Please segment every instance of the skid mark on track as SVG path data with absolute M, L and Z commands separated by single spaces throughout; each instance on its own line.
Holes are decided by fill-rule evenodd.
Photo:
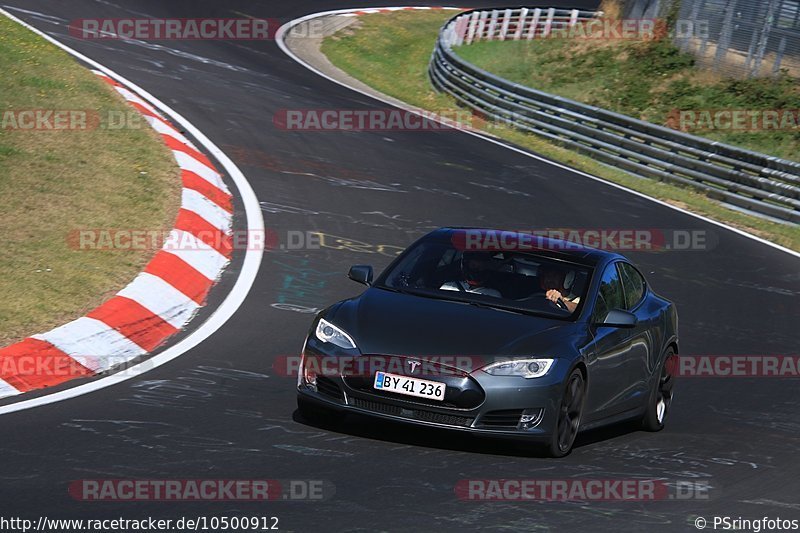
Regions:
M 2 7 L 7 10 L 30 15 L 36 20 L 51 24 L 61 25 L 69 22 L 68 20 L 55 16 L 49 15 L 34 11 L 7 5 L 3 5 Z
M 650 472 L 658 472 L 662 475 L 675 478 L 709 478 L 713 476 L 713 472 L 721 466 L 732 467 L 748 471 L 757 469 L 774 468 L 774 466 L 753 460 L 765 460 L 764 454 L 755 454 L 751 456 L 742 456 L 741 452 L 731 451 L 727 457 L 702 456 L 672 449 L 642 448 L 616 443 L 602 443 L 592 446 L 592 454 L 607 460 L 618 460 L 626 464 L 636 464 L 637 469 Z
M 203 429 L 175 424 L 142 420 L 88 419 L 73 419 L 60 426 L 92 434 L 97 451 L 105 447 L 121 452 L 117 447 L 124 445 L 136 448 L 141 448 L 157 453 L 162 457 L 191 454 L 195 460 L 197 454 L 212 454 L 216 457 L 228 456 L 235 461 L 238 454 L 263 454 L 265 450 L 240 446 L 233 440 L 210 437 L 196 434 Z
M 386 192 L 407 193 L 408 191 L 401 189 L 402 184 L 396 183 L 384 184 L 376 182 L 372 180 L 360 180 L 321 175 L 309 172 L 284 171 L 279 172 L 283 174 L 303 176 L 316 178 L 335 186 Z
M 432 187 L 425 185 L 412 185 L 406 188 L 400 183 L 392 183 L 388 184 L 376 181 L 373 175 L 337 164 L 329 161 L 310 158 L 303 159 L 294 154 L 290 156 L 283 157 L 253 149 L 228 145 L 224 147 L 235 159 L 240 164 L 283 174 L 303 176 L 326 180 L 334 186 L 349 186 L 355 188 L 377 187 L 377 190 L 406 193 L 415 191 L 419 192 L 443 195 L 463 200 L 471 200 L 470 196 L 460 192 L 437 187 Z
M 713 406 L 708 406 L 711 411 L 728 419 L 728 423 L 736 426 L 747 425 L 753 427 L 789 433 L 793 437 L 800 435 L 800 421 L 792 420 L 791 417 L 796 417 L 797 410 L 793 410 L 789 412 L 779 413 L 775 410 L 765 411 L 760 411 L 725 408 L 720 408 Z M 792 441 L 786 441 L 783 435 L 782 446 L 791 446 Z M 795 439 L 794 449 L 800 449 L 800 440 Z
M 154 18 L 153 15 L 148 14 L 143 12 L 132 10 L 128 8 L 124 7 L 112 2 L 105 0 L 93 0 L 99 4 L 109 6 L 121 11 L 127 12 L 140 17 L 149 18 Z
M 457 198 L 464 200 L 469 200 L 472 198 L 467 195 L 462 193 L 439 188 L 425 187 L 416 185 L 412 188 L 417 191 L 429 193 L 440 194 Z
M 255 372 L 206 365 L 185 371 L 183 375 L 173 379 L 143 380 L 131 384 L 132 394 L 117 401 L 141 406 L 176 409 L 195 409 L 198 405 L 210 402 L 221 398 L 242 395 L 242 382 L 257 383 L 270 377 L 268 375 Z
M 494 191 L 504 193 L 509 195 L 527 197 L 532 197 L 532 195 L 526 192 L 512 189 L 503 185 L 496 185 L 484 183 L 474 182 L 470 181 L 469 184 L 480 188 Z
M 336 457 L 350 457 L 354 455 L 353 453 L 326 449 L 322 449 L 290 444 L 276 444 L 272 447 L 307 456 Z
M 764 505 L 772 507 L 782 508 L 795 510 L 800 511 L 800 503 L 796 503 L 784 502 L 768 499 L 758 499 L 754 500 L 740 500 L 740 503 L 752 504 L 757 505 Z
M 357 214 L 340 213 L 327 211 L 319 211 L 301 207 L 271 202 L 260 202 L 262 212 L 273 214 L 298 215 L 305 217 L 313 217 L 313 221 L 318 224 L 320 220 L 326 219 L 337 220 L 337 222 L 345 221 L 355 225 L 406 232 L 412 240 L 427 231 L 438 228 L 430 219 L 416 221 L 404 218 L 398 214 L 390 214 L 380 211 L 361 212 Z

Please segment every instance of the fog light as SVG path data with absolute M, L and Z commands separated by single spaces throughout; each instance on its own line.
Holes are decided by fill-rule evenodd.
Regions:
M 303 385 L 314 391 L 317 391 L 317 371 L 316 358 L 307 356 L 305 353 L 302 357 L 300 372 L 299 373 L 298 385 Z
M 543 415 L 543 408 L 535 408 L 533 409 L 525 409 L 522 413 L 517 428 L 519 430 L 526 430 L 534 428 L 541 422 Z

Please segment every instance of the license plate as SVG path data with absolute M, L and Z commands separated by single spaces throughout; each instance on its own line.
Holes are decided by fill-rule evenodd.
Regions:
M 377 372 L 375 376 L 374 387 L 377 390 L 383 390 L 405 395 L 423 398 L 428 398 L 440 401 L 444 400 L 446 384 L 440 382 L 430 381 L 401 375 L 397 375 L 383 372 Z

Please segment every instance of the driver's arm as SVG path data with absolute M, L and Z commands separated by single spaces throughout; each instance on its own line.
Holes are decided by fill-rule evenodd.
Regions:
M 580 301 L 580 297 L 577 297 L 572 300 L 565 297 L 558 290 L 552 289 L 546 292 L 546 298 L 555 303 L 559 300 L 562 301 L 570 312 L 574 312 L 578 305 Z

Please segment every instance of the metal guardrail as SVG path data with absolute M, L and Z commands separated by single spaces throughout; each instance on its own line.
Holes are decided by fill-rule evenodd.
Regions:
M 638 176 L 690 187 L 703 192 L 710 197 L 743 209 L 800 224 L 800 163 L 789 161 L 717 142 L 533 89 L 493 75 L 458 56 L 452 48 L 482 40 L 515 40 L 540 38 L 565 27 L 597 18 L 598 12 L 560 9 L 509 8 L 503 9 L 469 11 L 453 17 L 441 29 L 430 64 L 429 75 L 437 90 L 448 93 L 463 105 L 488 117 L 543 136 Z

